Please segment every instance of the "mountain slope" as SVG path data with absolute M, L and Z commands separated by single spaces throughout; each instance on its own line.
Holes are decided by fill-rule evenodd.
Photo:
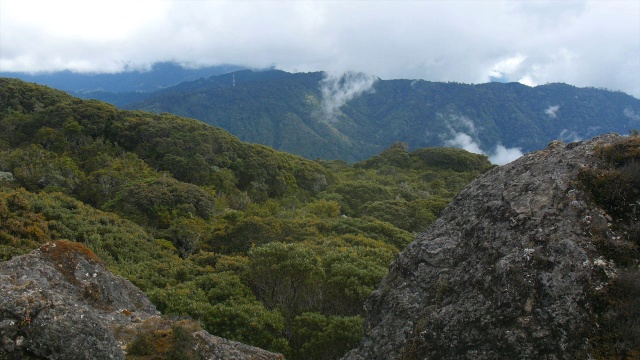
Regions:
M 121 110 L 100 101 L 78 99 L 58 90 L 17 80 L 0 78 L 0 260 L 8 260 L 27 253 L 50 241 L 67 240 L 87 246 L 115 272 L 141 288 L 161 313 L 195 318 L 210 333 L 284 354 L 291 359 L 335 359 L 357 344 L 363 334 L 363 302 L 386 272 L 395 255 L 433 222 L 453 196 L 472 179 L 493 167 L 484 156 L 450 148 L 427 148 L 410 152 L 403 143 L 394 144 L 369 160 L 350 165 L 342 161 L 312 161 L 263 146 L 243 143 L 222 129 L 173 115 Z M 142 337 L 138 351 L 145 353 L 145 342 L 172 329 L 156 328 L 148 338 Z M 0 327 L 16 325 L 0 322 Z M 23 341 L 12 335 L 14 343 Z
M 367 158 L 366 154 L 372 155 L 382 150 L 363 141 L 351 138 L 340 129 L 338 125 L 324 120 L 322 116 L 322 96 L 318 85 L 322 78 L 322 73 L 292 74 L 279 71 L 254 72 L 250 71 L 241 71 L 191 83 L 186 83 L 179 86 L 156 93 L 156 97 L 126 108 L 134 108 L 156 112 L 167 112 L 201 120 L 212 125 L 221 127 L 233 134 L 240 134 L 240 140 L 263 144 L 280 150 L 303 155 L 308 158 L 341 159 L 352 161 Z
M 494 83 L 475 85 L 408 80 L 380 80 L 360 74 L 349 74 L 339 77 L 326 76 L 320 73 L 290 74 L 275 70 L 262 72 L 244 71 L 203 79 L 158 92 L 150 99 L 130 104 L 125 107 L 161 112 L 167 112 L 197 119 L 226 129 L 243 140 L 263 144 L 309 158 L 342 159 L 348 161 L 358 161 L 373 155 L 397 141 L 405 142 L 412 149 L 434 146 L 458 146 L 492 155 L 509 149 L 527 152 L 542 148 L 555 139 L 571 141 L 610 132 L 625 133 L 640 126 L 640 101 L 623 93 L 591 88 L 578 88 L 564 84 L 548 84 L 532 88 L 518 83 Z

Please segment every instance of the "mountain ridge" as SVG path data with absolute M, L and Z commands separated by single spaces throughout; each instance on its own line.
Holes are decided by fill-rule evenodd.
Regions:
M 404 142 L 412 149 L 437 146 L 450 146 L 488 155 L 495 164 L 503 164 L 525 153 L 543 148 L 552 140 L 575 141 L 610 132 L 625 134 L 640 126 L 640 100 L 621 92 L 594 88 L 580 88 L 559 82 L 530 87 L 519 83 L 503 83 L 497 82 L 478 84 L 448 83 L 406 79 L 383 80 L 371 75 L 350 72 L 337 74 L 323 72 L 291 73 L 275 69 L 255 70 L 224 68 L 224 73 L 171 83 L 150 90 L 129 92 L 70 92 L 74 95 L 106 101 L 123 108 L 172 113 L 224 128 L 242 140 L 265 145 L 311 159 L 337 159 L 355 163 L 376 154 L 396 142 Z
M 352 162 L 362 160 L 399 141 L 407 143 L 410 149 L 434 146 L 454 146 L 495 157 L 500 147 L 519 154 L 543 148 L 552 140 L 574 141 L 609 132 L 626 133 L 640 125 L 640 101 L 623 93 L 591 88 L 579 88 L 565 84 L 549 84 L 531 87 L 517 83 L 497 83 L 477 84 L 441 83 L 418 80 L 382 80 L 372 77 L 351 78 L 345 75 L 334 78 L 322 73 L 291 74 L 273 71 L 261 72 L 244 71 L 237 74 L 234 87 L 232 73 L 198 82 L 184 83 L 173 89 L 162 90 L 153 97 L 125 106 L 125 108 L 174 113 L 224 128 L 245 141 L 260 143 L 309 158 L 339 159 Z

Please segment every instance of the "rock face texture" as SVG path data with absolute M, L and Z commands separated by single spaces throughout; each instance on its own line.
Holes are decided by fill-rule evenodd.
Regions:
M 360 345 L 346 355 L 344 359 L 586 359 L 591 355 L 590 337 L 597 327 L 593 298 L 615 277 L 618 270 L 614 263 L 601 255 L 591 241 L 591 230 L 604 228 L 609 236 L 616 236 L 609 227 L 611 219 L 606 213 L 589 204 L 587 197 L 575 184 L 581 166 L 595 166 L 594 146 L 622 139 L 617 135 L 605 135 L 589 141 L 567 144 L 552 142 L 547 149 L 529 154 L 509 164 L 492 170 L 474 181 L 456 197 L 438 220 L 403 251 L 377 289 L 366 302 L 365 336 Z
M 142 292 L 127 280 L 111 273 L 93 253 L 81 244 L 65 241 L 54 241 L 46 244 L 34 252 L 0 263 L 0 359 L 124 359 L 126 346 L 135 339 L 136 334 L 147 331 L 154 321 L 170 327 L 170 320 L 162 320 L 159 313 Z M 281 355 L 219 338 L 201 330 L 192 332 L 193 342 L 199 348 L 196 359 L 282 359 Z

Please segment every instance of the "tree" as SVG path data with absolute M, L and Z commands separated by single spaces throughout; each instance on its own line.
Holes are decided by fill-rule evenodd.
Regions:
M 288 319 L 292 319 L 297 315 L 305 311 L 317 308 L 319 304 L 320 293 L 317 285 L 322 280 L 323 274 L 318 259 L 313 252 L 302 244 L 270 243 L 251 249 L 248 254 L 249 258 L 249 266 L 247 276 L 248 282 L 256 295 L 269 309 L 278 309 Z
M 325 360 L 338 359 L 344 355 L 347 351 L 357 346 L 364 333 L 363 318 L 358 316 L 352 317 L 331 316 L 327 317 L 317 313 L 303 313 L 295 318 L 293 328 L 293 335 L 291 341 L 292 348 L 294 349 L 294 358 L 298 359 L 313 360 Z
M 75 162 L 70 157 L 64 156 L 60 156 L 53 152 L 46 150 L 40 145 L 30 145 L 10 152 L 0 153 L 0 170 L 8 171 L 12 172 L 14 177 L 20 185 L 31 191 L 35 191 L 43 189 L 61 191 L 68 193 L 73 192 L 82 182 L 84 175 L 79 169 Z

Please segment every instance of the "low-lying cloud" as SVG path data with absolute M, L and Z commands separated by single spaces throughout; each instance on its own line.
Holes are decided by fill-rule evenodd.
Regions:
M 445 145 L 458 148 L 461 148 L 472 153 L 486 155 L 491 163 L 498 165 L 504 165 L 517 159 L 524 155 L 520 148 L 508 148 L 500 144 L 497 144 L 492 151 L 483 151 L 478 143 L 469 135 L 461 132 L 459 132 L 454 134 L 453 138 L 446 141 Z
M 577 141 L 581 141 L 584 139 L 575 131 L 571 131 L 567 129 L 563 129 L 559 135 L 559 139 L 566 143 L 577 142 Z
M 474 138 L 465 133 L 459 132 L 454 135 L 452 139 L 446 141 L 445 145 L 454 147 L 461 148 L 469 152 L 477 154 L 484 154 L 484 153 L 479 146 L 473 139 Z
M 640 121 L 640 114 L 636 113 L 631 107 L 628 107 L 624 109 L 623 113 L 624 115 L 632 120 L 636 121 Z
M 557 113 L 560 108 L 560 105 L 552 105 L 554 106 L 550 106 L 543 112 L 547 115 L 552 118 L 556 118 L 557 117 Z
M 322 107 L 324 119 L 330 121 L 335 120 L 339 108 L 351 100 L 365 93 L 374 91 L 373 85 L 379 79 L 372 75 L 354 72 L 345 72 L 341 73 L 325 73 L 325 77 L 320 82 L 320 88 L 322 96 Z
M 491 163 L 499 165 L 503 165 L 511 162 L 524 155 L 520 148 L 507 148 L 499 143 L 494 149 L 488 156 Z
M 515 160 L 523 155 L 521 148 L 508 148 L 498 143 L 492 150 L 487 151 L 482 148 L 477 140 L 478 132 L 475 125 L 471 119 L 463 115 L 455 114 L 447 114 L 449 115 L 438 114 L 439 117 L 444 117 L 450 132 L 439 137 L 443 139 L 446 146 L 461 148 L 472 153 L 486 155 L 491 163 L 498 165 L 503 165 Z

